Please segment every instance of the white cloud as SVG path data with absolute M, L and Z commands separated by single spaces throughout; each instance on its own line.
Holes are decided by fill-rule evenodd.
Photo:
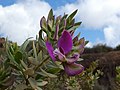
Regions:
M 19 0 L 17 3 L 10 6 L 8 6 L 4 7 L 0 6 L 0 33 L 6 37 L 7 37 L 11 40 L 20 43 L 18 44 L 22 44 L 25 39 L 29 37 L 35 37 L 37 33 L 38 33 L 40 29 L 39 26 L 40 18 L 43 16 L 47 16 L 48 13 L 51 8 L 49 4 L 43 1 L 37 0 Z
M 79 10 L 77 16 L 78 19 L 81 20 L 82 20 L 84 26 L 88 28 L 99 29 L 103 29 L 105 37 L 105 43 L 106 41 L 107 45 L 114 46 L 120 43 L 120 28 L 119 30 L 120 22 L 120 0 L 78 0 L 77 2 L 70 4 L 66 4 L 65 6 L 59 7 L 56 11 L 57 14 L 63 12 L 61 13 L 65 12 L 69 13 L 75 10 L 76 9 L 78 9 Z

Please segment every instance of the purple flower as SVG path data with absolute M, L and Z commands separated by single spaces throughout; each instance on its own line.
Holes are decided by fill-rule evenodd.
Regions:
M 46 44 L 47 50 L 49 54 L 53 61 L 58 61 L 62 62 L 65 72 L 70 76 L 73 76 L 81 73 L 84 69 L 84 68 L 81 64 L 77 64 L 76 62 L 79 58 L 80 54 L 79 53 L 75 53 L 71 56 L 69 57 L 65 57 L 68 56 L 68 55 L 72 49 L 73 44 L 72 37 L 70 33 L 68 31 L 64 30 L 61 36 L 58 40 L 57 44 L 57 48 L 54 50 L 50 42 L 48 41 L 46 41 Z

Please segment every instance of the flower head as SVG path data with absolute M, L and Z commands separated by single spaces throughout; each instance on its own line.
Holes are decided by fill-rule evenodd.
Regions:
M 76 62 L 79 58 L 80 54 L 78 53 L 74 53 L 72 56 L 68 57 L 67 57 L 70 52 L 71 52 L 73 45 L 72 37 L 70 33 L 68 31 L 64 30 L 61 36 L 58 40 L 57 45 L 57 49 L 54 50 L 50 42 L 48 41 L 46 41 L 46 44 L 47 50 L 49 54 L 53 61 L 58 61 L 62 62 L 62 64 L 66 73 L 71 76 L 73 76 L 81 73 L 84 69 L 84 68 L 81 64 L 77 64 Z

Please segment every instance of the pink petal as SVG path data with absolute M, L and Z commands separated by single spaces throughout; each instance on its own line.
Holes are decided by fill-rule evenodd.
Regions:
M 54 54 L 53 53 L 54 50 L 50 42 L 47 41 L 46 44 L 47 50 L 49 54 L 53 61 L 57 60 L 56 59 Z
M 58 58 L 61 62 L 65 62 L 65 55 L 61 53 L 58 49 L 57 49 L 53 51 L 54 55 L 58 56 Z
M 72 37 L 69 32 L 68 32 L 65 30 L 64 29 L 62 36 L 59 38 L 58 43 L 58 47 L 63 49 L 65 54 L 66 54 L 71 51 L 73 43 L 72 41 Z
M 67 58 L 67 63 L 70 64 L 74 63 L 75 62 L 79 59 L 80 55 L 77 53 L 72 56 L 73 57 Z
M 84 69 L 84 67 L 80 64 L 75 63 L 71 64 L 64 63 L 66 64 L 63 65 L 66 73 L 70 76 L 74 76 L 80 74 Z

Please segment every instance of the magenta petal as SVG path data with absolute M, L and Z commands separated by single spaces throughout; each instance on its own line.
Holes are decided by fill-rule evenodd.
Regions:
M 80 74 L 84 69 L 84 67 L 80 64 L 75 63 L 71 64 L 69 64 L 65 63 L 64 66 L 65 72 L 70 76 L 74 76 Z
M 67 63 L 70 64 L 76 62 L 79 58 L 80 55 L 77 53 L 72 56 L 73 57 L 67 58 Z
M 70 33 L 65 30 L 62 35 L 58 41 L 58 47 L 63 49 L 65 54 L 66 54 L 71 51 L 73 43 L 72 41 L 72 37 L 71 37 Z
M 54 50 L 50 42 L 47 41 L 46 44 L 47 50 L 49 54 L 53 61 L 57 60 L 56 59 L 53 53 Z
M 61 62 L 65 62 L 65 55 L 64 55 L 57 49 L 53 51 L 54 55 L 57 56 L 58 56 L 58 58 Z

